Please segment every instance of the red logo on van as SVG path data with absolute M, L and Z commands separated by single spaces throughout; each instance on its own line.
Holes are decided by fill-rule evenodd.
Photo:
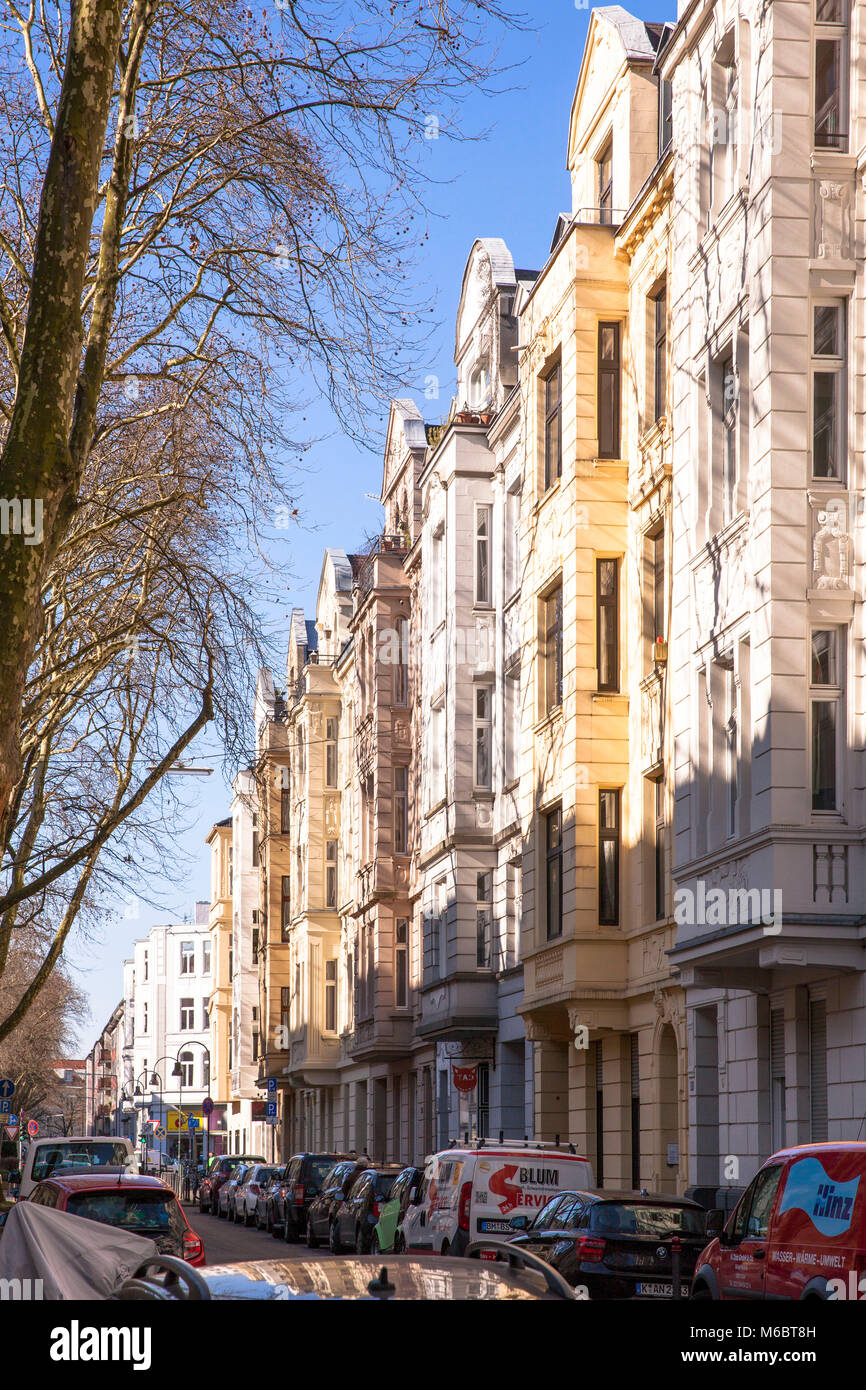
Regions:
M 502 1168 L 492 1174 L 488 1183 L 489 1191 L 504 1200 L 499 1202 L 500 1211 L 506 1216 L 515 1206 L 519 1205 L 522 1195 L 520 1188 L 514 1185 L 510 1181 L 518 1171 L 517 1165 L 504 1165 Z

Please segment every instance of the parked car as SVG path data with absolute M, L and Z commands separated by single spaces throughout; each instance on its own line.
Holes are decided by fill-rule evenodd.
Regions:
M 174 1192 L 157 1178 L 139 1175 L 129 1176 L 122 1168 L 111 1172 L 67 1174 L 55 1171 L 54 1175 L 34 1188 L 28 1200 L 32 1204 L 53 1208 L 153 1240 L 160 1253 L 180 1258 L 195 1266 L 203 1265 L 205 1258 L 204 1244 L 190 1226 Z
M 224 1184 L 220 1188 L 218 1196 L 218 1207 L 217 1214 L 219 1218 L 234 1219 L 234 1199 L 239 1184 L 243 1182 L 252 1165 L 248 1162 L 243 1162 L 236 1166 Z
M 531 1251 L 553 1265 L 572 1287 L 582 1286 L 590 1299 L 670 1299 L 673 1295 L 673 1237 L 679 1237 L 680 1297 L 687 1298 L 695 1265 L 706 1238 L 706 1212 L 697 1203 L 669 1195 L 630 1191 L 569 1191 L 552 1200 L 532 1220 L 524 1214 L 515 1215 L 509 1224 L 517 1233 L 512 1242 L 514 1248 Z
M 388 1198 L 395 1181 L 402 1171 L 398 1165 L 364 1168 L 352 1184 L 343 1202 L 338 1204 L 329 1229 L 329 1247 L 333 1253 L 340 1253 L 345 1249 L 353 1249 L 358 1255 L 371 1253 L 373 1236 L 380 1216 L 380 1204 Z
M 423 1170 L 411 1165 L 402 1169 L 395 1180 L 386 1199 L 380 1201 L 379 1217 L 375 1227 L 370 1248 L 373 1253 L 394 1251 L 399 1253 L 405 1249 L 401 1224 L 407 1208 L 417 1195 L 423 1178 Z
M 320 1192 L 311 1203 L 307 1211 L 306 1243 L 308 1248 L 316 1249 L 322 1241 L 329 1241 L 331 1224 L 340 1203 L 344 1200 L 356 1178 L 368 1165 L 370 1161 L 351 1158 L 342 1160 L 333 1165 L 323 1178 Z
M 30 1143 L 23 1161 L 19 1194 L 20 1198 L 28 1198 L 37 1185 L 58 1171 L 88 1168 L 96 1172 L 105 1167 L 122 1167 L 132 1174 L 138 1173 L 138 1157 L 131 1139 L 116 1137 L 69 1136 L 61 1138 L 34 1139 Z
M 763 1164 L 726 1221 L 723 1210 L 709 1212 L 706 1234 L 713 1236 L 697 1261 L 691 1296 L 696 1299 L 818 1299 L 831 1300 L 862 1299 L 866 1289 L 863 1277 L 866 1251 L 866 1142 L 840 1141 L 795 1146 L 775 1153 Z
M 234 1197 L 234 1220 L 248 1226 L 254 1223 L 258 1200 L 264 1186 L 277 1170 L 273 1165 L 252 1164 L 245 1174 L 243 1182 L 238 1185 Z
M 265 1161 L 262 1155 L 224 1155 L 220 1156 L 212 1156 L 208 1169 L 199 1187 L 199 1209 L 201 1213 L 219 1214 L 218 1205 L 219 1191 L 238 1165 Z
M 323 1180 L 337 1162 L 350 1159 L 352 1155 L 333 1153 L 301 1153 L 293 1156 L 286 1165 L 284 1177 L 278 1188 L 274 1190 L 273 1203 L 272 1234 L 276 1237 L 281 1236 L 288 1241 L 296 1241 L 306 1236 L 308 1210 L 311 1203 L 320 1193 Z
M 263 1183 L 257 1199 L 254 1220 L 256 1229 L 264 1229 L 268 1234 L 273 1234 L 273 1217 L 274 1195 L 285 1177 L 286 1165 L 281 1165 L 273 1168 L 270 1175 Z
M 423 1181 L 414 1203 L 407 1206 L 401 1227 L 406 1250 L 462 1255 L 469 1243 L 480 1236 L 493 1234 L 514 1235 L 509 1220 L 515 1212 L 534 1213 L 564 1191 L 592 1189 L 595 1185 L 591 1164 L 570 1146 L 557 1146 L 534 1140 L 480 1140 L 468 1146 L 450 1148 L 431 1156 L 426 1162 Z

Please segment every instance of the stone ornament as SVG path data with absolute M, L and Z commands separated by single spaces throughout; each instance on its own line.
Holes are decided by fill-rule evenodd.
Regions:
M 813 587 L 820 590 L 846 590 L 850 588 L 851 538 L 843 527 L 844 503 L 837 502 L 817 512 L 817 526 L 813 541 Z

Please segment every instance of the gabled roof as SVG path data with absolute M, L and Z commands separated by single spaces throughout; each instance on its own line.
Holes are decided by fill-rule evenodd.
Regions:
M 567 165 L 572 149 L 577 111 L 580 104 L 595 43 L 596 31 L 601 24 L 615 33 L 621 47 L 624 64 L 638 63 L 651 65 L 654 61 L 667 25 L 661 22 L 646 22 L 632 15 L 620 5 L 595 8 L 591 11 L 588 29 L 569 120 L 567 151 Z M 612 82 L 616 74 L 611 72 L 606 74 Z

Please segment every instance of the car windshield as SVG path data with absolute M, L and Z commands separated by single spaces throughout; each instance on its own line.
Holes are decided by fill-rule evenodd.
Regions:
M 665 1239 L 677 1234 L 692 1236 L 703 1236 L 705 1232 L 706 1214 L 702 1209 L 659 1206 L 625 1203 L 599 1203 L 592 1208 L 590 1229 L 601 1234 L 610 1235 L 623 1234 Z
M 380 1174 L 375 1174 L 374 1183 L 374 1190 L 377 1198 L 382 1199 L 387 1199 L 390 1195 L 394 1184 L 399 1174 L 395 1173 L 389 1174 Z
M 260 1185 L 270 1181 L 280 1170 L 276 1168 L 265 1168 L 259 1170 L 256 1179 Z
M 181 1235 L 183 1228 L 183 1219 L 173 1194 L 157 1191 L 110 1190 L 95 1192 L 80 1192 L 69 1195 L 66 1210 L 75 1215 L 126 1230 L 164 1232 Z
M 121 1144 L 95 1141 L 73 1141 L 47 1145 L 40 1148 L 34 1159 L 32 1175 L 34 1181 L 42 1181 L 58 1170 L 87 1167 L 96 1169 L 104 1167 L 122 1167 L 129 1162 L 129 1152 L 126 1146 Z

